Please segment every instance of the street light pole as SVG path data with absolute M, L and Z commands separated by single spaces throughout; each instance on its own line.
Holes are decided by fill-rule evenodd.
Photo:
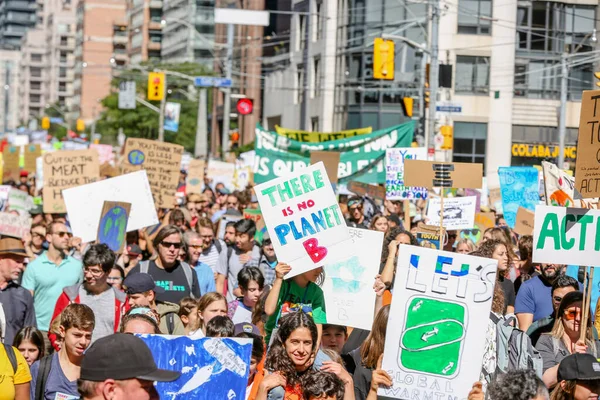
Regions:
M 439 71 L 438 62 L 439 16 L 438 0 L 434 0 L 431 6 L 432 8 L 431 43 L 430 64 L 430 78 L 429 76 L 430 90 L 429 115 L 428 128 L 425 133 L 425 147 L 429 150 L 431 139 L 435 134 L 436 111 L 436 107 L 438 84 L 438 75 Z
M 158 141 L 163 142 L 164 142 L 164 116 L 166 103 L 167 89 L 167 76 L 165 73 L 164 78 L 164 92 L 161 101 L 160 105 L 159 122 L 159 128 Z
M 564 153 L 566 130 L 566 109 L 568 85 L 568 77 L 567 54 L 563 52 L 561 55 L 561 83 L 560 100 L 559 123 L 559 143 L 558 166 L 559 169 L 563 169 L 564 161 Z
M 221 139 L 222 149 L 222 153 L 223 159 L 229 150 L 230 111 L 231 105 L 231 88 L 226 88 L 224 91 L 223 118 L 222 141 Z M 233 56 L 234 36 L 234 30 L 235 26 L 232 24 L 227 24 L 227 46 L 226 69 L 226 79 L 232 79 Z
M 207 135 L 207 90 L 203 88 L 199 88 L 199 92 L 197 122 L 196 137 L 195 141 L 194 156 L 197 157 L 207 157 L 208 150 Z

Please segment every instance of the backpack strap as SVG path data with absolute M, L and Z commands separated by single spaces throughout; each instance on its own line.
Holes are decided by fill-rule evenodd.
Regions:
M 4 348 L 9 360 L 12 367 L 14 373 L 16 373 L 17 372 L 18 364 L 15 352 L 13 347 L 7 344 L 3 344 Z
M 149 270 L 149 261 L 147 260 L 145 261 L 141 261 L 140 264 L 140 273 L 145 273 L 147 274 Z
M 222 245 L 219 239 L 217 238 L 215 239 L 214 240 L 214 244 L 219 254 L 222 252 Z
M 185 262 L 181 262 L 181 265 L 187 282 L 190 289 L 190 297 L 195 298 L 192 291 L 193 285 L 193 273 L 191 266 Z
M 35 390 L 35 398 L 32 400 L 44 400 L 44 394 L 48 378 L 51 368 L 52 359 L 53 355 L 51 354 L 42 358 L 40 361 L 36 383 Z
M 229 270 L 229 265 L 230 259 L 233 253 L 233 248 L 229 246 L 228 245 L 227 252 L 227 266 Z
M 171 312 L 166 315 L 167 317 L 167 328 L 168 334 L 173 334 L 174 330 L 174 313 Z

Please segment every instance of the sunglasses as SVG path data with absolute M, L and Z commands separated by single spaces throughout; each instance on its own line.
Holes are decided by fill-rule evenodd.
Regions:
M 566 310 L 564 311 L 564 315 L 566 320 L 571 321 L 575 320 L 577 316 L 581 317 L 581 311 L 576 309 L 572 309 L 570 310 Z
M 363 209 L 362 208 L 361 206 L 360 206 L 356 207 L 351 207 L 348 209 L 352 212 L 358 211 Z
M 61 232 L 55 232 L 53 233 L 57 235 L 61 238 L 66 237 L 64 236 L 72 237 L 72 234 L 68 232 L 63 231 Z
M 43 238 L 46 236 L 42 234 L 37 232 L 32 232 L 32 237 L 36 237 Z
M 174 249 L 179 249 L 181 248 L 183 244 L 180 242 L 166 242 L 164 241 L 160 243 L 163 246 L 170 249 L 172 247 L 176 248 Z

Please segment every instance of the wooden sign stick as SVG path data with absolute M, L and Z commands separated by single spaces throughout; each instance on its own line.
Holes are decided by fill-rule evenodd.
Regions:
M 591 294 L 592 290 L 594 271 L 594 267 L 590 267 L 590 272 L 586 274 L 587 278 L 586 283 L 587 283 L 584 289 L 584 296 L 582 309 L 581 313 L 580 334 L 580 341 L 583 341 L 585 344 L 587 329 L 587 325 L 589 317 L 590 311 Z
M 444 188 L 440 188 L 440 248 L 441 251 L 443 248 L 443 244 L 442 244 L 444 240 L 443 231 L 444 210 Z
M 408 231 L 412 230 L 411 229 L 410 210 L 410 201 L 408 200 L 404 200 L 403 204 L 404 218 L 404 229 Z

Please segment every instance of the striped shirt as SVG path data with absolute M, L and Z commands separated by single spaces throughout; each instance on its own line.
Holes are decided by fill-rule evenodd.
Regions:
M 219 252 L 214 242 L 208 250 L 201 253 L 199 257 L 199 261 L 209 265 L 213 272 L 214 273 L 216 269 L 217 264 L 219 257 Z M 227 251 L 227 246 L 224 241 L 219 240 L 220 242 L 222 251 Z M 219 239 L 214 239 L 217 240 Z

